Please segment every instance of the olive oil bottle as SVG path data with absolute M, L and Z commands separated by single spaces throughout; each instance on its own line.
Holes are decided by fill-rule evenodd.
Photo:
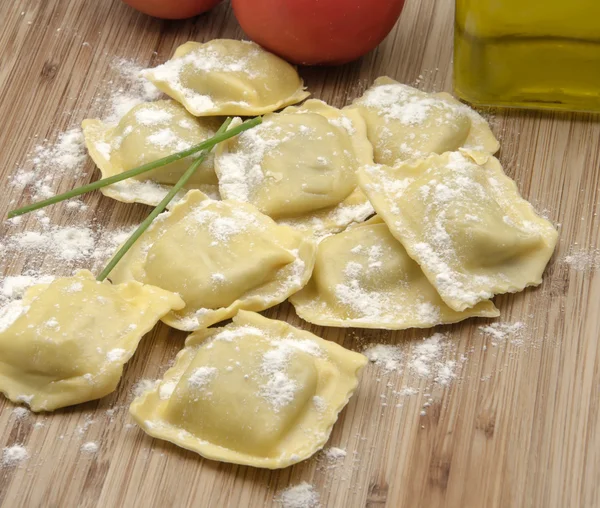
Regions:
M 545 108 L 569 110 L 600 111 L 600 0 L 456 0 L 456 10 L 454 56 L 454 86 L 456 95 L 473 104 L 533 108 Z

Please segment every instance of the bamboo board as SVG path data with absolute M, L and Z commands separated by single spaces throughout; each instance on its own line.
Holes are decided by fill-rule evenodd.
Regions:
M 324 507 L 356 508 L 437 507 L 600 507 L 600 311 L 600 271 L 591 267 L 578 267 L 564 262 L 567 254 L 600 248 L 600 121 L 591 115 L 512 111 L 492 112 L 492 127 L 502 141 L 501 160 L 526 197 L 560 227 L 560 243 L 541 287 L 497 298 L 504 322 L 524 321 L 528 332 L 524 344 L 505 342 L 494 347 L 478 332 L 479 320 L 437 329 L 452 334 L 460 361 L 459 378 L 448 388 L 431 390 L 432 405 L 421 416 L 428 386 L 419 386 L 420 396 L 393 398 L 409 374 L 389 375 L 371 365 L 364 371 L 361 387 L 339 419 L 328 444 L 348 450 L 342 466 L 330 468 L 319 456 L 286 470 L 268 471 L 213 462 L 144 435 L 126 412 L 133 384 L 141 378 L 156 378 L 183 345 L 184 335 L 161 325 L 145 339 L 126 371 L 117 392 L 101 400 L 50 414 L 15 420 L 12 404 L 0 398 L 0 448 L 22 442 L 33 456 L 19 468 L 0 468 L 0 506 L 5 507 L 271 507 L 279 490 L 306 480 L 316 487 Z M 207 15 L 185 22 L 163 22 L 140 15 L 116 0 L 26 0 L 0 3 L 0 132 L 2 192 L 0 214 L 30 199 L 6 185 L 9 176 L 41 138 L 56 139 L 56 135 L 93 112 L 98 97 L 110 93 L 109 65 L 114 56 L 134 59 L 145 66 L 161 63 L 184 41 L 243 36 L 226 3 Z M 429 90 L 451 90 L 452 0 L 409 0 L 395 30 L 377 50 L 356 63 L 337 68 L 300 69 L 313 96 L 341 107 L 357 96 L 380 74 Z M 396 332 L 324 329 L 301 322 L 287 303 L 265 313 L 300 326 L 358 351 L 367 343 L 402 344 L 407 350 L 432 331 Z M 94 217 L 99 224 L 111 227 L 137 223 L 148 213 L 148 207 L 118 203 L 95 193 L 83 199 L 89 208 L 83 213 L 56 206 L 48 213 L 54 223 L 67 224 Z M 101 446 L 97 454 L 84 454 L 79 447 L 90 440 Z M 4 270 L 18 274 L 27 260 L 17 257 Z M 71 189 L 75 182 L 66 176 L 59 190 Z M 90 161 L 88 175 L 77 183 L 97 178 Z M 15 231 L 5 224 L 1 237 Z

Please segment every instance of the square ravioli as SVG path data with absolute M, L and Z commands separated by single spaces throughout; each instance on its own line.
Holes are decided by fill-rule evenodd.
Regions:
M 192 190 L 168 212 L 161 214 L 131 248 L 112 272 L 110 278 L 117 283 L 132 280 L 154 285 L 181 295 L 186 305 L 184 309 L 172 312 L 163 318 L 164 323 L 182 330 L 191 331 L 231 318 L 239 309 L 261 311 L 278 304 L 305 285 L 311 275 L 316 254 L 316 243 L 303 234 L 287 226 L 281 226 L 249 204 L 232 201 L 213 201 L 199 191 Z
M 461 321 L 470 317 L 498 317 L 499 312 L 491 301 L 481 302 L 472 308 L 457 312 L 446 305 L 414 260 L 410 258 L 398 240 L 393 237 L 380 217 L 376 216 L 367 222 L 350 228 L 346 231 L 327 238 L 319 244 L 317 258 L 311 279 L 305 288 L 289 298 L 300 317 L 312 323 L 325 326 L 389 329 L 424 328 Z
M 418 264 L 447 305 L 457 311 L 462 311 L 497 294 L 520 291 L 528 286 L 541 284 L 543 272 L 555 248 L 558 234 L 552 224 L 538 215 L 530 204 L 520 196 L 515 182 L 506 176 L 498 160 L 487 153 L 462 150 L 400 163 L 394 167 L 379 165 L 363 167 L 359 172 L 360 185 L 391 232 L 402 244 L 408 253 Z
M 161 65 L 143 71 L 142 75 L 151 81 L 159 89 L 182 104 L 191 113 L 196 116 L 255 116 L 275 111 L 283 107 L 300 102 L 310 95 L 304 90 L 303 83 L 294 67 L 284 60 L 262 48 L 254 42 L 224 39 L 215 39 L 205 43 L 188 42 L 178 47 L 172 59 Z
M 400 83 L 388 77 L 379 77 L 365 93 L 345 109 L 356 109 L 366 121 L 369 138 L 373 145 L 375 153 L 375 162 L 382 164 L 392 165 L 403 160 L 423 157 L 430 154 L 456 150 L 461 147 L 494 153 L 499 149 L 499 144 L 485 120 L 474 110 L 458 101 L 447 93 L 428 93 Z
M 171 99 L 138 104 L 122 117 L 116 125 L 107 124 L 97 119 L 85 119 L 82 126 L 86 145 L 90 155 L 102 173 L 102 179 L 114 176 L 137 167 L 190 148 L 214 136 L 221 123 L 217 118 L 196 118 L 189 113 L 179 104 Z M 195 154 L 151 171 L 100 189 L 102 193 L 108 197 L 128 203 L 136 202 L 154 206 L 160 202 L 197 157 Z M 209 195 L 218 195 L 217 178 L 213 168 L 213 156 L 211 152 L 186 184 L 186 189 L 200 189 Z
M 215 168 L 219 181 L 219 189 L 222 197 L 251 203 L 264 213 L 281 223 L 322 236 L 342 230 L 350 223 L 363 221 L 375 212 L 358 186 L 356 173 L 359 167 L 373 163 L 373 149 L 368 139 L 364 121 L 356 111 L 343 111 L 316 100 L 310 100 L 299 107 L 290 107 L 281 112 L 265 116 L 261 125 L 224 142 L 217 147 L 215 158 Z M 241 119 L 235 119 L 232 127 L 240 123 Z
M 47 411 L 100 398 L 114 391 L 121 377 L 124 365 L 134 353 L 142 337 L 153 328 L 160 318 L 173 309 L 181 309 L 184 304 L 179 296 L 155 287 L 133 282 L 114 286 L 107 282 L 99 283 L 89 271 L 80 271 L 76 276 L 58 278 L 49 284 L 35 285 L 28 289 L 22 301 L 15 301 L 0 310 L 0 389 L 12 402 L 25 403 L 34 411 Z
M 174 366 L 166 372 L 160 383 L 133 401 L 129 410 L 144 431 L 154 437 L 166 440 L 210 459 L 271 469 L 284 468 L 308 458 L 324 446 L 338 416 L 357 387 L 359 372 L 368 361 L 364 356 L 280 321 L 271 320 L 252 312 L 240 311 L 226 327 L 201 330 L 189 335 L 185 347 L 178 355 Z

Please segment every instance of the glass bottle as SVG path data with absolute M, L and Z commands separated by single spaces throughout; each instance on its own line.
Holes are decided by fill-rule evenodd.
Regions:
M 454 59 L 454 89 L 459 97 L 475 105 L 486 105 L 592 111 L 600 111 L 600 0 L 456 0 Z

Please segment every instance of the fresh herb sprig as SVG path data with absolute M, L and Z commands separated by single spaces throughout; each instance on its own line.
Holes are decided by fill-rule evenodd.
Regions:
M 215 136 L 201 143 L 183 151 L 162 158 L 113 176 L 103 179 L 97 181 L 55 196 L 51 198 L 13 210 L 8 213 L 8 218 L 13 218 L 57 203 L 101 188 L 155 169 L 187 157 L 203 150 L 209 151 L 216 145 L 221 142 L 237 135 L 261 123 L 263 119 L 256 117 L 241 124 L 227 131 L 218 130 Z
M 195 160 L 161 201 L 148 216 L 138 227 L 111 259 L 103 270 L 97 277 L 97 281 L 104 281 L 118 263 L 139 238 L 146 230 L 158 215 L 164 211 L 169 203 L 184 186 L 208 155 L 213 147 L 218 143 L 218 141 L 208 148 L 205 148 L 201 155 Z M 226 131 L 231 121 L 229 117 L 221 126 L 212 140 L 218 139 L 223 140 L 223 134 L 234 131 Z M 258 117 L 245 123 L 246 127 L 245 130 L 261 123 L 261 119 Z

